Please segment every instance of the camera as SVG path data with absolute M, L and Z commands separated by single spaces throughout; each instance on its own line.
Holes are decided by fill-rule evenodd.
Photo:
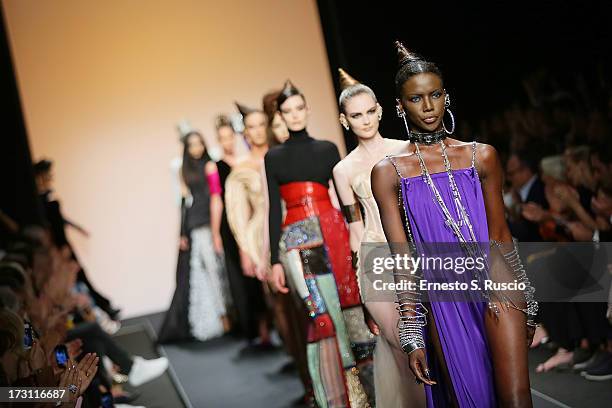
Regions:
M 32 327 L 29 322 L 25 322 L 24 325 L 24 349 L 27 350 L 31 349 L 33 345 L 33 331 Z
M 65 368 L 69 360 L 68 352 L 66 346 L 62 344 L 59 345 L 54 348 L 54 353 L 57 365 L 62 368 Z

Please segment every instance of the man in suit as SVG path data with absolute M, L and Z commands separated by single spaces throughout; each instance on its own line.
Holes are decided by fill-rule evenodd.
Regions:
M 520 208 L 523 204 L 532 203 L 539 205 L 543 209 L 548 209 L 548 203 L 545 196 L 545 186 L 538 174 L 538 158 L 529 151 L 518 151 L 511 154 L 506 165 L 506 174 L 511 186 L 513 195 L 517 205 L 518 213 L 509 223 L 510 228 L 512 235 L 520 241 L 527 242 L 538 242 L 543 240 L 539 232 L 539 227 L 538 223 L 527 220 L 520 213 Z

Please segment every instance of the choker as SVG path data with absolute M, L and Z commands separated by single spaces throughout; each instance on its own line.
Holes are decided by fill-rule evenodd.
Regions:
M 427 133 L 423 133 L 411 131 L 408 136 L 408 140 L 412 143 L 418 143 L 426 145 L 430 145 L 441 141 L 445 139 L 447 134 L 443 129 L 437 132 Z

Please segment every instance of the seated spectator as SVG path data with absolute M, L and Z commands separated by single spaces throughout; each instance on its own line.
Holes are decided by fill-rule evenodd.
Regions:
M 65 402 L 61 406 L 79 406 L 83 401 L 92 406 L 99 406 L 102 390 L 111 390 L 113 373 L 99 367 L 99 359 L 106 356 L 113 362 L 131 385 L 138 386 L 155 378 L 164 373 L 168 365 L 167 358 L 146 360 L 138 356 L 132 356 L 120 347 L 100 325 L 99 320 L 92 308 L 92 300 L 86 292 L 79 292 L 77 278 L 79 267 L 68 250 L 59 250 L 53 246 L 44 230 L 39 228 L 26 228 L 2 253 L 0 260 L 0 350 L 2 357 L 1 384 L 13 386 L 55 386 L 68 387 L 71 393 L 69 402 Z M 56 359 L 58 347 L 66 350 L 66 362 L 60 362 Z
M 106 313 L 113 319 L 118 315 L 119 310 L 113 308 L 109 300 L 94 289 L 87 277 L 84 270 L 79 262 L 73 249 L 66 236 L 65 227 L 69 226 L 88 237 L 88 233 L 84 229 L 75 223 L 66 219 L 61 210 L 60 203 L 54 196 L 53 183 L 52 162 L 48 160 L 40 160 L 34 166 L 34 173 L 39 197 L 43 207 L 45 217 L 48 222 L 52 241 L 56 247 L 61 248 L 67 247 L 70 252 L 71 258 L 79 265 L 78 280 L 86 286 L 90 295 L 97 306 Z
M 544 209 L 548 209 L 548 203 L 546 199 L 544 188 L 544 184 L 538 174 L 538 160 L 533 153 L 526 151 L 519 151 L 510 155 L 506 167 L 507 178 L 511 187 L 512 201 L 509 208 L 511 216 L 509 220 L 509 225 L 512 235 L 520 241 L 529 242 L 537 242 L 542 241 L 542 236 L 540 235 L 538 223 L 525 218 L 521 213 L 525 206 L 532 204 L 537 205 Z

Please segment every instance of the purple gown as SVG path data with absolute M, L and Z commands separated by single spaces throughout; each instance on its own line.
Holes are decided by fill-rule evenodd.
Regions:
M 487 306 L 484 302 L 464 302 L 430 302 L 430 311 L 433 315 L 452 385 L 444 384 L 444 379 L 433 357 L 433 348 L 428 345 L 429 354 L 428 359 L 431 372 L 438 385 L 425 386 L 426 391 L 427 407 L 440 407 L 449 406 L 444 390 L 451 385 L 460 407 L 496 407 L 496 400 L 493 373 L 484 324 L 484 318 Z M 445 225 L 444 218 L 431 189 L 425 182 L 422 175 L 408 178 L 401 178 L 401 193 L 409 224 L 416 243 L 432 243 L 459 242 L 450 228 Z M 462 199 L 463 204 L 471 221 L 477 241 L 481 243 L 489 241 L 484 201 L 479 178 L 476 169 L 472 167 L 452 171 Z M 439 191 L 447 207 L 455 219 L 460 219 L 453 201 L 447 172 L 431 174 L 431 178 Z M 468 229 L 464 224 L 462 230 L 464 237 L 470 237 Z

